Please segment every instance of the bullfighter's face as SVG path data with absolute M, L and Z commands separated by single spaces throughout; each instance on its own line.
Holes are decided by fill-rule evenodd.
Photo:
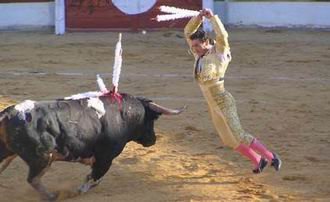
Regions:
M 191 41 L 191 47 L 192 51 L 198 55 L 200 57 L 206 54 L 210 47 L 208 41 L 204 41 L 199 39 L 195 39 Z

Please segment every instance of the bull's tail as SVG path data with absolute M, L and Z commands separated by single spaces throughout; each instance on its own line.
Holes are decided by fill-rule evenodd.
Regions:
M 8 137 L 8 135 L 6 131 L 8 119 L 8 115 L 6 111 L 6 110 L 0 112 L 0 163 L 2 163 L 2 165 L 0 169 L 0 174 L 6 169 L 11 162 L 17 155 L 13 152 L 10 149 L 7 141 Z

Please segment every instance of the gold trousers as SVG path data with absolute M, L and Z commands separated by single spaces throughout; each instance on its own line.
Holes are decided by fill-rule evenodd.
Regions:
M 244 131 L 241 125 L 237 111 L 234 97 L 227 91 L 223 89 L 223 84 L 216 84 L 211 86 L 205 85 L 200 85 L 203 93 L 208 103 L 209 108 L 209 112 L 211 116 L 214 125 L 216 129 L 224 144 L 225 145 L 235 149 L 242 143 L 247 145 L 251 144 L 254 137 L 248 133 Z

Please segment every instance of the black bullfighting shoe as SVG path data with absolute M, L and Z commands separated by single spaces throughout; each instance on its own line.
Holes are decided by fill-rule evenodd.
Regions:
M 261 173 L 266 166 L 267 166 L 268 162 L 266 159 L 262 158 L 261 157 L 258 167 L 253 170 L 253 173 L 257 174 Z
M 282 162 L 278 155 L 274 153 L 273 154 L 274 158 L 272 159 L 271 166 L 273 166 L 276 171 L 279 171 L 281 167 L 282 163 Z

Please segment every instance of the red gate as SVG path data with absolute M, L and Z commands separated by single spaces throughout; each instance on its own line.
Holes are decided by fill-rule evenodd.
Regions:
M 94 30 L 131 30 L 148 29 L 146 30 L 165 28 L 182 28 L 189 19 L 183 19 L 166 22 L 158 22 L 151 19 L 161 12 L 158 9 L 159 6 L 164 5 L 195 10 L 200 10 L 202 7 L 202 0 L 125 0 L 66 0 L 66 30 L 71 31 L 76 31 L 83 30 L 81 31 Z

